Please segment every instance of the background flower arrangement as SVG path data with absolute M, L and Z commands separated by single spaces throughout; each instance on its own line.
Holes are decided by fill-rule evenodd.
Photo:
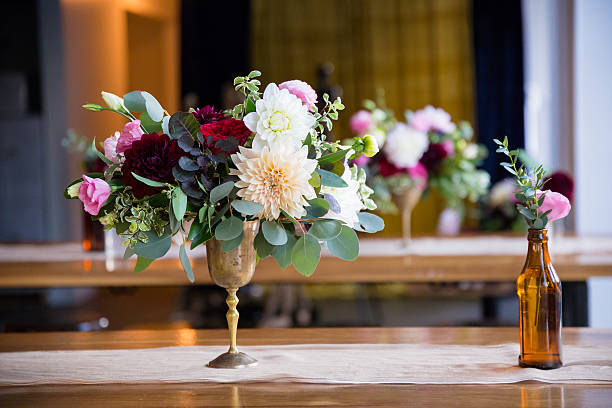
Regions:
M 352 130 L 358 135 L 369 134 L 376 138 L 381 148 L 381 153 L 372 159 L 362 157 L 357 159 L 356 163 L 367 171 L 369 185 L 374 191 L 373 199 L 382 213 L 398 213 L 398 197 L 405 196 L 407 191 L 412 191 L 418 202 L 421 194 L 433 190 L 437 191 L 444 200 L 446 207 L 456 209 L 462 212 L 465 198 L 473 203 L 488 191 L 489 177 L 485 171 L 476 168 L 487 154 L 486 147 L 472 142 L 473 132 L 469 122 L 460 122 L 458 126 L 453 123 L 449 114 L 439 108 L 428 106 L 415 112 L 405 111 L 405 122 L 398 121 L 391 110 L 385 107 L 384 100 L 377 104 L 367 99 L 364 103 L 366 110 L 358 111 L 351 119 Z
M 376 208 L 369 197 L 372 192 L 365 185 L 365 175 L 347 161 L 364 153 L 374 154 L 376 150 L 366 138 L 356 138 L 349 147 L 327 142 L 323 133 L 325 128 L 330 129 L 344 107 L 339 98 L 332 101 L 324 94 L 325 107 L 319 112 L 316 106 L 317 95 L 307 83 L 295 80 L 278 85 L 271 83 L 260 93 L 259 71 L 253 71 L 248 75 L 234 79 L 235 88 L 245 96 L 244 102 L 223 113 L 210 106 L 170 115 L 151 94 L 141 91 L 131 92 L 121 97 L 102 91 L 106 107 L 96 104 L 83 105 L 88 110 L 117 112 L 129 120 L 121 131 L 104 140 L 104 154 L 97 150 L 94 139 L 92 148 L 107 166 L 104 172 L 89 173 L 69 185 L 65 191 L 66 198 L 79 198 L 88 212 L 108 229 L 114 228 L 126 241 L 125 259 L 137 255 L 135 271 L 142 271 L 154 260 L 165 255 L 171 247 L 172 236 L 179 234 L 182 238 L 179 253 L 181 262 L 189 280 L 195 280 L 187 254 L 187 243 L 193 249 L 214 237 L 222 243 L 222 250 L 230 252 L 242 243 L 244 221 L 261 220 L 261 226 L 253 244 L 260 259 L 272 255 L 283 269 L 292 264 L 301 273 L 308 276 L 313 273 L 320 258 L 321 242 L 325 244 L 332 254 L 342 259 L 352 260 L 357 257 L 359 249 L 356 231 L 377 232 L 385 226 L 381 218 L 361 210 Z

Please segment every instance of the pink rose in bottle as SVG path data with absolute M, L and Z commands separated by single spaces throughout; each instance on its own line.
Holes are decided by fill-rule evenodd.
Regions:
M 116 153 L 123 153 L 130 148 L 133 142 L 140 139 L 144 133 L 140 127 L 141 123 L 140 120 L 135 120 L 126 124 L 125 124 L 123 129 L 119 137 L 116 147 Z
M 317 95 L 314 89 L 307 83 L 303 81 L 299 80 L 290 80 L 282 83 L 277 87 L 280 89 L 286 89 L 292 94 L 302 100 L 303 104 L 307 106 L 310 111 L 314 111 L 317 101 Z
M 548 221 L 552 221 L 560 219 L 566 217 L 569 213 L 571 209 L 571 205 L 568 199 L 562 194 L 548 190 L 544 191 L 537 191 L 536 196 L 539 199 L 543 193 L 545 196 L 543 203 L 539 209 L 539 214 L 542 214 L 549 210 L 553 210 L 547 215 Z
M 106 202 L 110 194 L 111 189 L 108 183 L 102 179 L 95 178 L 91 178 L 83 174 L 83 181 L 79 187 L 78 198 L 83 202 L 85 211 L 92 215 L 98 215 L 100 209 Z

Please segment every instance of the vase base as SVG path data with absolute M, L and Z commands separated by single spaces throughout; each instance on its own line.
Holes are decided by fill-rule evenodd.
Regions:
M 560 360 L 556 360 L 537 362 L 527 362 L 519 356 L 518 358 L 519 366 L 525 368 L 534 368 L 546 370 L 559 368 L 563 365 Z
M 249 367 L 253 367 L 257 365 L 258 361 L 246 354 L 241 352 L 235 353 L 226 352 L 220 355 L 216 358 L 208 363 L 207 366 L 213 368 L 226 368 L 233 369 Z

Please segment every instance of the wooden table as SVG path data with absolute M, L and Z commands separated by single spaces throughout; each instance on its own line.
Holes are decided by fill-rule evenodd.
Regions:
M 368 385 L 342 386 L 307 384 L 275 383 L 240 384 L 122 385 L 37 386 L 0 388 L 0 407 L 23 406 L 50 407 L 80 406 L 85 404 L 89 407 L 130 406 L 139 407 L 198 406 L 221 407 L 227 406 L 274 407 L 336 406 L 355 407 L 388 406 L 497 408 L 510 407 L 610 407 L 612 403 L 612 386 L 600 385 L 552 384 L 528 382 L 502 385 Z M 400 343 L 486 345 L 517 341 L 517 328 L 330 328 L 326 329 L 255 329 L 239 330 L 239 344 L 248 345 L 302 344 L 307 343 Z M 138 348 L 191 345 L 226 345 L 226 330 L 202 331 L 183 329 L 170 331 L 129 331 L 121 332 L 0 334 L 0 352 L 38 350 L 50 350 Z M 564 332 L 564 344 L 583 345 L 612 345 L 612 330 L 566 328 Z
M 252 281 L 259 283 L 327 283 L 446 282 L 470 281 L 487 282 L 513 282 L 523 266 L 525 253 L 504 255 L 395 255 L 382 256 L 364 255 L 351 263 L 327 256 L 323 256 L 316 271 L 310 278 L 303 277 L 291 267 L 285 270 L 281 269 L 272 258 L 261 260 Z M 49 261 L 54 253 L 54 246 L 40 245 L 35 261 L 24 259 L 0 259 L 0 288 L 66 287 L 75 286 L 168 286 L 189 284 L 182 271 L 178 259 L 170 258 L 156 261 L 145 271 L 137 275 L 132 272 L 134 261 L 105 260 L 102 254 L 93 255 L 85 253 L 78 255 L 77 259 Z M 607 249 L 597 252 L 580 252 L 553 256 L 553 262 L 563 282 L 578 281 L 585 282 L 590 276 L 612 276 L 612 242 Z M 196 284 L 212 284 L 204 257 L 192 258 L 195 274 Z M 369 240 L 364 238 L 361 244 L 362 252 L 367 252 Z M 389 245 L 397 245 L 397 240 L 389 240 Z M 3 250 L 10 251 L 11 247 L 4 245 Z M 514 238 L 523 244 L 524 238 Z

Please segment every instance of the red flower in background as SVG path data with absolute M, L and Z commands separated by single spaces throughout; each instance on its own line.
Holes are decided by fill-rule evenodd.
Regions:
M 384 177 L 389 177 L 398 174 L 404 173 L 408 172 L 406 168 L 401 168 L 396 166 L 387 159 L 385 155 L 383 155 L 378 162 L 380 174 Z
M 152 134 L 144 134 L 140 140 L 134 141 L 129 149 L 124 152 L 125 157 L 125 161 L 122 167 L 123 181 L 133 188 L 134 194 L 138 199 L 148 195 L 153 195 L 161 191 L 162 188 L 154 187 L 149 186 L 139 181 L 132 176 L 132 172 L 148 179 L 172 184 L 175 180 L 171 170 L 178 162 L 181 156 L 186 154 L 178 145 L 177 140 L 172 140 L 165 134 L 150 133 Z
M 550 180 L 543 186 L 548 190 L 559 193 L 565 196 L 572 204 L 573 202 L 574 182 L 571 176 L 566 173 L 562 171 L 556 171 L 549 176 Z
M 195 110 L 193 113 L 194 116 L 200 125 L 202 125 L 218 121 L 225 119 L 224 113 L 220 111 L 216 111 L 214 106 L 208 105 L 203 107 Z
M 238 146 L 243 146 L 246 142 L 252 132 L 245 126 L 243 121 L 230 118 L 226 118 L 226 119 L 202 125 L 201 126 L 201 131 L 204 138 L 204 145 L 208 147 L 215 154 L 221 153 L 230 154 L 238 151 Z M 228 139 L 232 137 L 235 138 L 235 141 L 227 141 L 227 143 L 218 143 L 219 141 Z M 208 135 L 212 136 L 212 140 L 210 144 L 208 143 L 209 139 Z
M 439 167 L 442 161 L 453 153 L 454 149 L 451 141 L 448 140 L 442 143 L 430 143 L 427 151 L 423 155 L 420 161 L 425 167 L 429 172 L 436 171 Z

